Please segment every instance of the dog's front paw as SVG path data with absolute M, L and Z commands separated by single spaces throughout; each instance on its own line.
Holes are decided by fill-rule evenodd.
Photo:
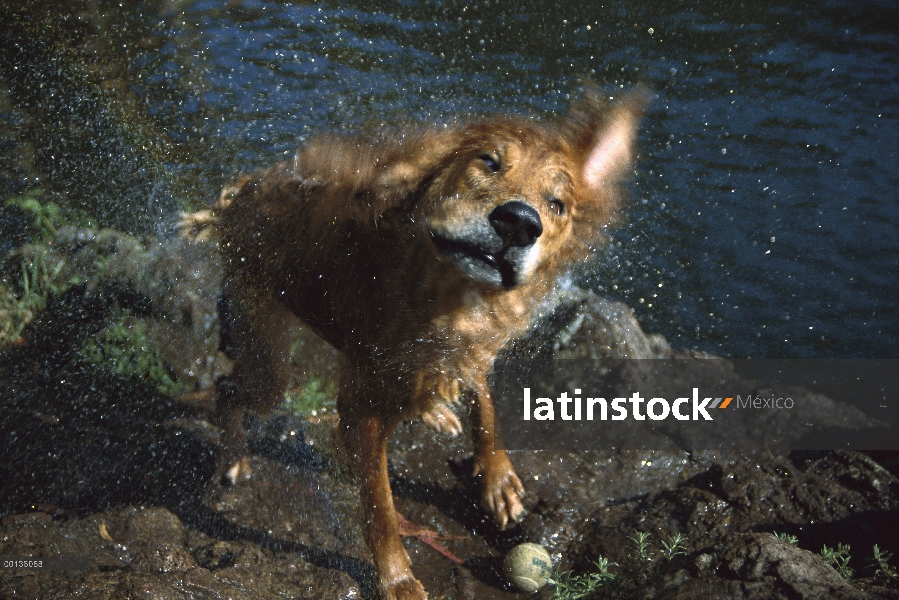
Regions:
M 459 404 L 461 397 L 461 381 L 447 372 L 432 370 L 427 370 L 417 373 L 412 379 L 412 404 L 418 406 L 429 407 L 436 403 L 451 404 Z
M 421 583 L 411 575 L 407 575 L 393 582 L 381 581 L 379 586 L 382 600 L 427 600 L 428 596 Z
M 220 469 L 222 472 L 218 474 L 219 482 L 225 485 L 234 486 L 243 481 L 250 479 L 252 475 L 252 469 L 250 465 L 249 460 L 245 455 L 231 464 Z
M 455 414 L 445 403 L 437 401 L 432 403 L 432 405 L 421 413 L 421 417 L 423 421 L 439 433 L 445 433 L 454 437 L 458 435 L 462 432 L 462 425 L 458 418 Z
M 521 499 L 524 494 L 524 488 L 505 452 L 495 452 L 482 457 L 476 457 L 474 464 L 474 475 L 481 478 L 481 500 L 484 508 L 490 512 L 501 529 L 505 529 L 509 524 L 518 522 L 525 512 Z

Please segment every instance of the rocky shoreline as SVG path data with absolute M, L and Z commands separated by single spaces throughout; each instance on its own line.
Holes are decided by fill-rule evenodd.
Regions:
M 51 244 L 25 245 L 7 256 L 4 274 L 37 257 L 66 285 L 26 327 L 21 338 L 0 352 L 0 381 L 4 386 L 0 454 L 0 557 L 88 557 L 91 566 L 85 571 L 0 570 L 0 597 L 49 598 L 375 598 L 370 557 L 362 539 L 356 489 L 338 457 L 332 414 L 309 419 L 286 413 L 250 423 L 255 481 L 232 489 L 207 490 L 219 439 L 207 390 L 219 368 L 215 306 L 220 274 L 213 246 L 181 240 L 142 240 L 110 230 L 60 228 Z M 501 557 L 515 544 L 529 540 L 546 546 L 560 571 L 588 572 L 599 555 L 625 570 L 632 561 L 634 532 L 649 532 L 655 560 L 613 597 L 670 598 L 899 598 L 897 582 L 884 586 L 866 566 L 873 544 L 899 555 L 899 465 L 895 454 L 815 451 L 789 453 L 694 451 L 673 444 L 664 450 L 516 451 L 512 458 L 527 489 L 527 516 L 518 527 L 501 533 L 478 508 L 471 478 L 469 441 L 437 436 L 419 422 L 402 425 L 391 442 L 391 476 L 399 511 L 417 525 L 437 533 L 436 541 L 462 561 L 459 565 L 411 534 L 405 541 L 416 573 L 434 598 L 525 598 L 502 581 Z M 538 336 L 523 345 L 550 344 L 557 355 L 596 359 L 707 356 L 674 351 L 661 336 L 645 334 L 628 307 L 574 289 L 565 291 Z M 152 381 L 87 361 L 77 349 L 98 336 L 114 309 L 143 324 L 161 360 L 183 391 L 163 394 Z M 297 331 L 297 372 L 333 371 L 336 355 L 307 332 Z M 849 545 L 855 577 L 848 581 L 817 555 L 822 546 Z M 816 418 L 845 418 L 865 428 L 864 416 L 821 400 Z M 685 540 L 682 554 L 663 562 L 660 543 L 678 532 Z

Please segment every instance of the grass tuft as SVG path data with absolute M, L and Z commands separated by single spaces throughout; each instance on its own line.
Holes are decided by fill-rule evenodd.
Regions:
M 851 557 L 849 553 L 850 549 L 850 545 L 846 545 L 839 543 L 836 549 L 831 548 L 826 545 L 824 545 L 818 555 L 826 562 L 832 565 L 840 574 L 845 580 L 851 580 L 854 575 L 854 570 L 848 565 Z
M 874 576 L 875 581 L 883 586 L 887 586 L 899 582 L 899 578 L 896 568 L 888 564 L 893 555 L 891 552 L 881 550 L 876 543 L 873 547 L 873 557 L 869 560 L 868 567 L 875 569 Z
M 150 339 L 146 323 L 136 318 L 127 310 L 122 310 L 97 336 L 89 340 L 81 350 L 82 356 L 90 363 L 119 376 L 139 378 L 153 385 L 162 394 L 171 395 L 185 391 L 184 385 L 172 377 L 165 367 L 156 347 Z

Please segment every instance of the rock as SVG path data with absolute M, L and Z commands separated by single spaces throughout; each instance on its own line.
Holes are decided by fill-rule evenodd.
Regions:
M 726 596 L 732 598 L 792 598 L 804 600 L 859 600 L 870 597 L 852 586 L 818 556 L 779 539 L 768 533 L 737 533 L 724 536 L 716 546 L 695 552 L 691 566 L 696 579 L 678 587 L 677 595 L 681 598 L 703 598 L 713 596 Z
M 673 358 L 674 352 L 664 337 L 658 334 L 645 334 L 639 324 L 632 309 L 622 302 L 608 301 L 590 292 L 576 288 L 569 288 L 558 293 L 556 300 L 558 306 L 557 311 L 567 315 L 568 322 L 553 336 L 554 355 L 558 359 L 650 359 Z
M 863 568 L 874 544 L 887 543 L 899 529 L 899 482 L 890 474 L 886 480 L 882 468 L 863 454 L 852 452 L 824 452 L 782 457 L 764 454 L 719 456 L 703 472 L 665 490 L 619 504 L 602 506 L 586 517 L 581 540 L 569 547 L 572 566 L 581 565 L 582 570 L 599 555 L 620 564 L 632 563 L 633 545 L 631 539 L 637 531 L 651 532 L 655 551 L 676 532 L 686 538 L 686 548 L 692 551 L 687 561 L 670 565 L 670 575 L 687 566 L 691 580 L 672 587 L 671 596 L 684 597 L 795 597 L 788 589 L 765 579 L 791 576 L 790 585 L 799 585 L 802 573 L 788 573 L 790 565 L 776 566 L 778 560 L 795 560 L 781 555 L 801 551 L 802 558 L 809 554 L 824 566 L 806 565 L 808 578 L 827 589 L 841 581 L 840 587 L 814 597 L 861 591 L 839 591 L 845 582 L 834 569 L 806 551 L 817 552 L 824 546 L 850 545 L 856 577 L 871 576 Z M 798 538 L 799 547 L 787 544 L 761 531 L 791 534 Z M 887 485 L 876 492 L 868 482 L 873 478 Z M 860 480 L 851 480 L 851 474 L 860 470 L 867 474 Z

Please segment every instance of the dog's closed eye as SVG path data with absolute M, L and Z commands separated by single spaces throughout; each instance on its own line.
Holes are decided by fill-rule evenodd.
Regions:
M 479 157 L 492 172 L 496 172 L 500 170 L 501 167 L 499 157 L 485 153 Z

